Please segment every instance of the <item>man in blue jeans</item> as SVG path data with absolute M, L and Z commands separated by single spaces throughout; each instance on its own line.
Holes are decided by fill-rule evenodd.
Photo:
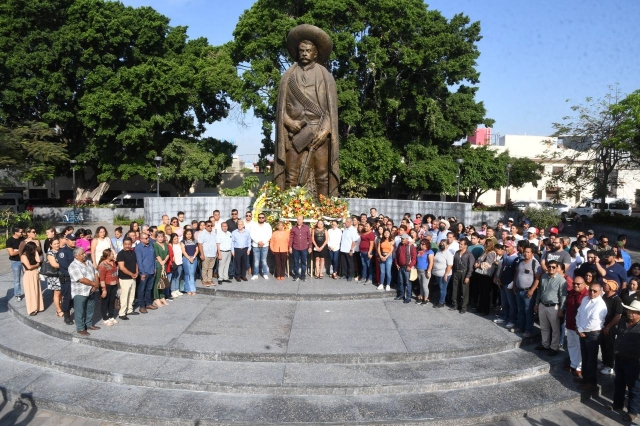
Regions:
M 155 264 L 156 262 L 154 249 L 150 242 L 149 234 L 146 232 L 140 235 L 140 243 L 135 247 L 134 251 L 136 255 L 138 266 L 140 279 L 137 290 L 137 296 L 139 307 L 139 312 L 144 314 L 148 313 L 147 309 L 155 310 L 157 307 L 153 305 L 153 298 L 152 294 L 155 276 Z
M 252 242 L 252 247 L 254 258 L 252 281 L 258 279 L 261 274 L 266 281 L 268 278 L 268 273 L 267 258 L 269 247 L 269 243 L 272 236 L 272 228 L 270 224 L 266 222 L 266 217 L 264 213 L 260 213 L 258 216 L 258 223 L 251 226 L 250 235 Z M 260 267 L 260 266 L 262 266 L 262 272 Z
M 499 277 L 500 283 L 501 309 L 500 317 L 493 321 L 497 323 L 507 323 L 506 326 L 509 329 L 514 328 L 517 321 L 517 310 L 516 295 L 513 291 L 514 286 L 513 282 L 517 271 L 517 267 L 520 260 L 515 245 L 515 241 L 506 239 L 503 244 L 506 246 L 506 253 L 502 265 L 502 270 Z
M 23 229 L 19 227 L 15 227 L 13 230 L 13 235 L 5 241 L 13 274 L 14 294 L 16 301 L 21 301 L 24 296 L 21 283 L 23 274 L 23 268 L 20 260 L 19 247 L 22 242 L 25 238 L 23 235 Z
M 536 292 L 542 272 L 539 262 L 533 257 L 533 253 L 531 247 L 526 247 L 523 252 L 524 258 L 518 265 L 513 287 L 515 292 L 518 311 L 518 321 L 517 326 L 520 331 L 524 330 L 523 338 L 532 337 L 534 329 L 534 303 Z
M 304 222 L 304 217 L 300 215 L 297 218 L 297 224 L 293 226 L 290 232 L 289 247 L 289 253 L 294 255 L 294 265 L 292 273 L 292 278 L 296 281 L 301 280 L 305 283 L 307 272 L 307 255 L 311 253 L 312 249 L 312 245 L 310 229 Z
M 397 297 L 393 300 L 399 300 L 403 299 L 405 304 L 411 302 L 412 294 L 412 285 L 410 279 L 410 271 L 416 265 L 417 255 L 416 247 L 411 242 L 411 240 L 408 234 L 402 234 L 400 244 L 396 250 L 394 260 L 395 265 L 398 271 L 398 292 Z

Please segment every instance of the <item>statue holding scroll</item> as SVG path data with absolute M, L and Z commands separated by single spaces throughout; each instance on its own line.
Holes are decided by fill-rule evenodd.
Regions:
M 339 179 L 338 154 L 339 147 L 337 101 L 337 93 L 334 78 L 322 64 L 328 60 L 333 45 L 329 36 L 323 31 L 315 26 L 304 24 L 291 29 L 287 37 L 287 49 L 296 62 L 283 75 L 279 86 L 276 125 L 276 143 L 274 165 L 274 181 L 282 189 L 309 184 L 313 179 L 316 195 L 332 196 L 337 195 Z

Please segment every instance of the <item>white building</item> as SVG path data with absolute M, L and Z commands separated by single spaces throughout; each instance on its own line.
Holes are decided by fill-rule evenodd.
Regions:
M 497 144 L 490 145 L 490 148 L 500 153 L 508 150 L 510 156 L 520 158 L 528 158 L 541 163 L 544 167 L 544 172 L 536 187 L 529 183 L 520 189 L 510 188 L 510 197 L 512 201 L 523 200 L 556 200 L 559 192 L 562 202 L 573 206 L 579 202 L 581 198 L 590 198 L 593 191 L 592 187 L 570 199 L 562 198 L 563 190 L 548 183 L 552 174 L 562 173 L 567 164 L 562 158 L 573 157 L 578 153 L 574 150 L 566 148 L 558 138 L 546 136 L 512 135 L 503 135 L 496 140 Z M 620 171 L 618 175 L 617 184 L 610 188 L 613 197 L 626 199 L 634 204 L 640 205 L 640 171 Z M 507 201 L 506 188 L 496 191 L 489 191 L 481 196 L 478 201 L 486 205 L 503 204 Z M 553 154 L 557 154 L 557 159 L 551 159 Z

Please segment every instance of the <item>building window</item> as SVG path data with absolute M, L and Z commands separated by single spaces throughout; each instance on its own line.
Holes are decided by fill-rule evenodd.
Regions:
M 537 199 L 540 200 L 544 199 L 543 198 L 543 192 L 542 190 L 538 190 L 538 195 Z
M 496 192 L 496 204 L 500 204 L 502 203 L 501 196 L 501 189 L 498 189 Z
M 563 173 L 563 167 L 555 166 L 553 167 L 552 168 L 552 175 L 556 176 L 564 174 Z

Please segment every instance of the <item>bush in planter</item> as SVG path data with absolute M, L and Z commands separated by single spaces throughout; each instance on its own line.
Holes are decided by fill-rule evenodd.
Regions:
M 548 229 L 549 227 L 556 226 L 560 223 L 561 219 L 560 215 L 555 209 L 551 208 L 542 208 L 538 209 L 534 208 L 527 208 L 524 213 L 525 218 L 531 220 L 531 225 L 537 228 Z

